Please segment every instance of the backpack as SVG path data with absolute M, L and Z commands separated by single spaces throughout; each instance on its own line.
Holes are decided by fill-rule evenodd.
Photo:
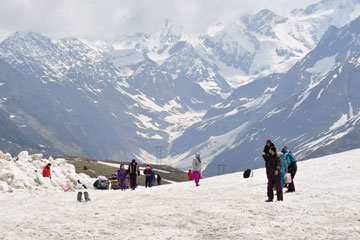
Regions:
M 244 171 L 243 176 L 245 178 L 249 178 L 251 174 L 252 177 L 252 173 L 251 169 L 248 169 Z
M 288 155 L 290 159 L 290 165 L 297 162 L 296 158 L 294 157 L 291 151 L 290 152 L 289 150 Z

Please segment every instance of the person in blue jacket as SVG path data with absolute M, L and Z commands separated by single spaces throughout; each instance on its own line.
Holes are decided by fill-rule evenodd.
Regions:
M 286 160 L 287 165 L 288 167 L 288 171 L 291 175 L 291 182 L 288 187 L 288 191 L 286 192 L 295 192 L 295 188 L 294 181 L 293 181 L 297 171 L 297 166 L 296 162 L 297 162 L 295 158 L 290 151 L 289 151 L 287 146 L 284 146 L 282 150 L 283 154 L 284 152 L 284 157 Z
M 286 166 L 285 165 L 285 157 L 283 152 L 279 152 L 277 153 L 278 155 L 281 159 L 282 164 L 281 167 L 280 171 L 281 177 L 281 188 L 283 189 L 285 185 L 284 177 L 285 173 L 287 170 Z

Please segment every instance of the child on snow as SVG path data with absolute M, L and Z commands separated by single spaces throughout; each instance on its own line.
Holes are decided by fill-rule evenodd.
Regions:
M 117 172 L 117 176 L 119 183 L 120 188 L 121 190 L 125 190 L 126 189 L 126 185 L 127 169 L 126 171 L 123 163 L 122 165 L 121 163 L 120 168 Z
M 151 165 L 147 165 L 144 171 L 143 172 L 145 176 L 145 188 L 150 187 L 151 187 L 151 180 L 153 172 L 150 166 Z
M 45 166 L 44 166 L 42 174 L 43 174 L 43 177 L 46 177 L 51 179 L 51 170 L 50 172 L 51 163 L 49 163 Z

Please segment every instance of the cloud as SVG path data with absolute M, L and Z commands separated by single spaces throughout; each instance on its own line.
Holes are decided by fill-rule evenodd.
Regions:
M 304 7 L 317 0 L 304 0 L 296 2 L 287 0 L 257 0 L 255 5 L 253 0 L 105 0 L 27 0 L 2 0 L 0 4 L 0 29 L 5 32 L 24 31 L 36 31 L 53 37 L 76 36 L 91 39 L 114 39 L 124 34 L 136 32 L 152 32 L 160 30 L 166 19 L 172 20 L 176 26 L 180 27 L 187 32 L 206 32 L 207 27 L 212 24 L 231 21 L 244 14 L 252 14 L 264 8 L 270 9 L 281 15 L 296 7 Z

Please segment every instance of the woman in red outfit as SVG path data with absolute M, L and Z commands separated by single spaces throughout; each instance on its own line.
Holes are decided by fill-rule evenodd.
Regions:
M 51 165 L 49 162 L 43 169 L 43 177 L 46 177 L 51 179 L 51 174 L 50 169 Z
M 188 173 L 188 177 L 189 181 L 195 180 L 194 179 L 193 174 L 191 169 L 190 171 L 189 169 Z

